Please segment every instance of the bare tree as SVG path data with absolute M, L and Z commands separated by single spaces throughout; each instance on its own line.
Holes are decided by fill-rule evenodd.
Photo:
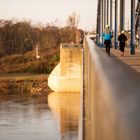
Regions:
M 78 25 L 80 20 L 80 16 L 78 15 L 74 12 L 69 16 L 68 15 L 67 24 L 69 27 L 75 27 L 77 28 Z

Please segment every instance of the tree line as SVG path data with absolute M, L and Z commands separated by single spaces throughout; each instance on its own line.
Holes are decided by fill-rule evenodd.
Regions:
M 40 49 L 44 51 L 44 50 L 49 48 L 58 47 L 60 43 L 64 43 L 71 42 L 71 41 L 75 42 L 75 27 L 71 28 L 68 26 L 62 28 L 54 26 L 48 25 L 45 27 L 36 27 L 32 25 L 31 24 L 30 22 L 26 21 L 15 22 L 11 20 L 2 20 L 1 18 L 0 23 L 0 55 L 1 57 L 6 55 L 17 54 L 23 54 L 29 51 L 31 51 L 33 50 L 35 45 L 38 44 L 40 45 Z
M 47 24 L 49 25 L 43 26 L 36 26 L 32 25 L 32 23 L 28 21 L 23 21 L 5 20 L 1 19 L 0 22 L 0 73 L 5 73 L 3 72 L 10 73 L 28 72 L 43 73 L 47 73 L 51 72 L 51 71 L 59 61 L 59 49 L 60 43 L 65 43 L 76 42 L 76 33 L 77 27 L 73 25 L 75 24 L 73 20 L 70 18 L 68 19 L 71 20 L 67 23 L 69 24 L 64 27 L 60 27 L 53 25 Z M 37 44 L 39 47 L 39 53 L 41 56 L 41 60 L 39 60 L 36 64 L 35 50 Z

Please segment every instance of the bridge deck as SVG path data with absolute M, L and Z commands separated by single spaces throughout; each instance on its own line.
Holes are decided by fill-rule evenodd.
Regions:
M 125 55 L 123 56 L 120 55 L 120 51 L 115 49 L 111 49 L 112 54 L 118 58 L 118 59 L 126 64 L 135 70 L 135 71 L 140 73 L 140 50 L 138 49 L 136 49 L 136 51 L 135 55 L 131 55 L 130 53 L 130 49 L 126 49 L 125 51 Z

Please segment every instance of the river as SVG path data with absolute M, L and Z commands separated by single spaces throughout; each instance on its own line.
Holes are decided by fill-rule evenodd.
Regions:
M 53 92 L 53 93 L 46 94 L 34 97 L 33 97 L 28 94 L 22 94 L 0 95 L 0 140 L 77 140 L 78 134 L 78 124 L 79 112 L 80 98 L 80 94 L 78 93 L 57 93 Z

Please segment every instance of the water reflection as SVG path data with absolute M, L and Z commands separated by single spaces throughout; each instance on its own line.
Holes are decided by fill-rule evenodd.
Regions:
M 61 136 L 61 140 L 77 140 L 78 136 L 78 122 L 79 116 L 80 98 L 80 93 L 60 93 L 54 92 L 50 94 L 49 93 L 48 100 L 48 104 L 51 109 L 56 117 L 58 120 L 59 118 L 60 126 Z
M 77 140 L 79 111 L 80 94 L 78 93 L 50 93 L 49 95 L 45 94 L 40 96 L 34 97 L 30 97 L 32 96 L 24 94 L 12 95 L 0 95 L 0 140 Z
M 34 98 L 30 97 L 25 97 L 17 95 L 8 96 L 6 95 L 1 95 L 0 98 L 0 139 L 3 140 L 60 140 L 60 137 L 59 124 L 53 116 L 53 115 L 47 104 L 47 96 L 45 95 Z

